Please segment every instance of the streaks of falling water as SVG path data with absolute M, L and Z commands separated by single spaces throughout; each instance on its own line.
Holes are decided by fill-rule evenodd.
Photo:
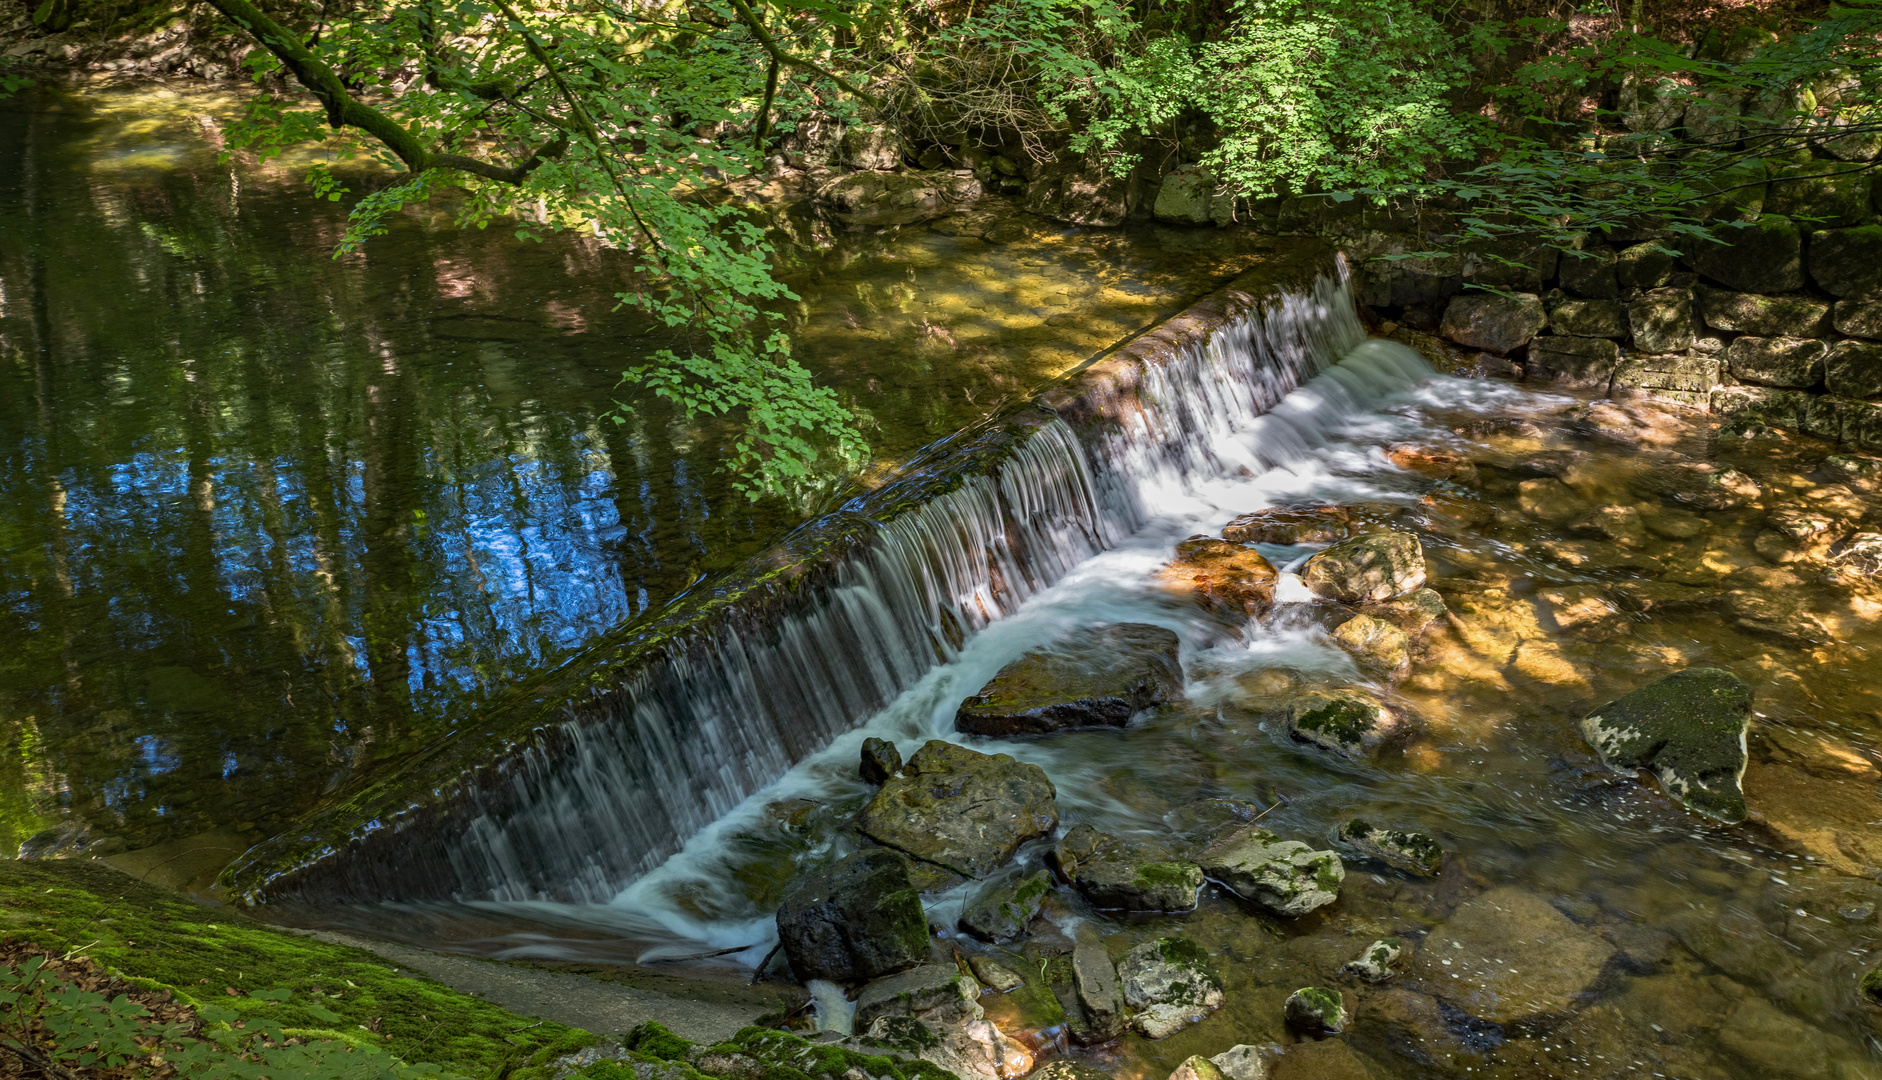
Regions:
M 1345 280 L 1322 277 L 1313 290 L 1244 316 L 1145 371 L 1137 402 L 1118 422 L 1090 424 L 1084 442 L 1056 417 L 1038 425 L 992 469 L 969 473 L 950 489 L 874 526 L 869 543 L 781 619 L 747 628 L 729 619 L 708 639 L 573 707 L 557 736 L 506 767 L 501 787 L 484 790 L 440 858 L 353 858 L 339 872 L 343 890 L 361 898 L 602 901 L 667 859 L 690 837 L 884 706 L 958 651 L 965 636 L 1006 616 L 1095 554 L 1131 535 L 1193 483 L 1260 464 L 1230 450 L 1231 437 L 1364 339 Z

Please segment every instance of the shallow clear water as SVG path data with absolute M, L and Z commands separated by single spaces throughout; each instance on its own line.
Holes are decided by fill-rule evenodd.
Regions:
M 1193 811 L 1199 799 L 1234 798 L 1268 809 L 1263 826 L 1320 844 L 1352 816 L 1435 834 L 1451 855 L 1435 881 L 1352 860 L 1340 902 L 1297 921 L 1259 917 L 1211 885 L 1194 913 L 1116 919 L 1060 886 L 1030 941 L 1002 950 L 953 936 L 955 950 L 991 953 L 1029 977 L 1061 982 L 1069 933 L 1084 919 L 1103 924 L 1114 958 L 1136 942 L 1178 932 L 1208 948 L 1228 990 L 1223 1010 L 1161 1042 L 1130 1035 L 1114 1049 L 1078 1052 L 1119 1076 L 1161 1078 L 1191 1053 L 1215 1054 L 1239 1042 L 1295 1042 L 1281 1024 L 1282 999 L 1304 984 L 1343 986 L 1359 1020 L 1337 1047 L 1293 1045 L 1296 1069 L 1335 1068 L 1313 1053 L 1353 1051 L 1379 1076 L 1878 1076 L 1875 1008 L 1860 1002 L 1854 983 L 1878 959 L 1876 864 L 1882 689 L 1870 655 L 1881 644 L 1872 590 L 1824 584 L 1799 565 L 1791 582 L 1751 548 L 1767 510 L 1797 500 L 1850 500 L 1873 521 L 1882 499 L 1817 470 L 1834 447 L 1797 438 L 1719 444 L 1712 424 L 1646 409 L 1589 408 L 1573 397 L 1435 375 L 1406 349 L 1375 341 L 1211 449 L 1231 466 L 1209 483 L 1157 492 L 1152 523 L 986 629 L 892 706 L 752 799 L 606 906 L 479 905 L 485 915 L 537 924 L 460 947 L 512 957 L 663 959 L 745 947 L 716 962 L 755 964 L 776 940 L 770 917 L 795 871 L 857 847 L 852 819 L 872 792 L 854 773 L 863 737 L 892 737 L 906 754 L 933 737 L 1039 764 L 1058 787 L 1062 831 L 1079 822 L 1197 850 L 1211 834 Z M 1325 633 L 1330 605 L 1296 601 L 1242 627 L 1217 622 L 1157 580 L 1177 541 L 1256 508 L 1294 503 L 1365 503 L 1418 532 L 1453 620 L 1427 637 L 1409 680 L 1395 686 L 1368 679 Z M 1613 955 L 1565 1016 L 1504 1027 L 1449 1014 L 1421 1027 L 1405 1003 L 1445 994 L 1447 958 L 1420 955 L 1410 972 L 1377 989 L 1337 975 L 1338 966 L 1388 933 L 1420 944 L 1474 896 L 1509 887 L 1542 898 Z M 1725 826 L 1683 811 L 1650 783 L 1602 771 L 1574 724 L 1593 707 L 1670 671 L 1703 664 L 1732 668 L 1756 690 L 1748 826 Z M 1009 660 L 1078 626 L 1117 621 L 1158 623 L 1182 636 L 1188 702 L 1138 717 L 1129 727 L 1003 741 L 953 733 L 954 708 Z M 1263 707 L 1290 686 L 1329 681 L 1365 685 L 1416 711 L 1419 732 L 1374 765 L 1333 760 L 1262 722 Z M 1594 622 L 1576 622 L 1577 602 L 1656 578 L 1720 595 L 1749 586 L 1798 598 L 1837 639 L 1817 647 L 1735 626 L 1711 603 L 1670 613 L 1609 608 Z M 1764 493 L 1748 506 L 1696 515 L 1640 491 L 1649 470 L 1713 455 L 1759 479 Z M 1679 540 L 1653 533 L 1632 547 L 1595 543 L 1536 500 L 1537 467 L 1555 471 L 1578 506 L 1630 505 Z M 985 996 L 990 1018 L 1038 1046 L 1068 1049 L 1034 998 Z M 1441 479 L 1394 465 L 1389 453 L 1410 445 L 1473 461 Z M 927 895 L 930 922 L 950 929 L 973 884 Z M 1021 849 L 1019 865 L 1040 865 L 1051 839 Z M 1494 960 L 1548 970 L 1548 954 Z M 1309 550 L 1268 548 L 1277 566 Z
M 240 112 L 242 94 L 194 85 L 96 82 L 9 100 L 0 118 L 0 344 L 0 598 L 1 846 L 73 815 L 131 849 L 209 836 L 221 859 L 474 715 L 488 698 L 774 541 L 834 491 L 838 476 L 796 501 L 744 502 L 717 468 L 728 428 L 678 420 L 657 401 L 642 401 L 624 428 L 602 421 L 621 369 L 666 343 L 614 303 L 626 269 L 606 252 L 572 238 L 521 244 L 502 229 L 456 231 L 447 204 L 408 213 L 361 255 L 331 260 L 346 208 L 308 199 L 298 177 L 315 150 L 264 165 L 218 162 L 219 126 Z M 833 234 L 777 201 L 787 279 L 804 299 L 785 310 L 806 363 L 861 411 L 883 469 L 1203 294 L 1274 248 L 1252 234 L 1160 230 L 1081 234 L 1025 218 L 995 245 L 946 224 L 871 236 Z

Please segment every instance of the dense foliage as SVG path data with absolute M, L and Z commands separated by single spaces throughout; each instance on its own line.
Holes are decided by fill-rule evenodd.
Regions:
M 401 178 L 357 197 L 343 250 L 370 240 L 399 209 L 457 187 L 464 223 L 520 222 L 519 236 L 572 228 L 630 254 L 639 280 L 620 295 L 672 332 L 673 342 L 624 377 L 695 412 L 731 415 L 745 426 L 728 459 L 751 493 L 787 488 L 819 469 L 854 466 L 866 451 L 852 416 L 795 359 L 775 309 L 794 297 L 775 277 L 766 219 L 741 202 L 738 183 L 767 173 L 810 122 L 888 124 L 906 157 L 968 166 L 989 150 L 1033 161 L 1084 154 L 1120 177 L 1193 166 L 1242 208 L 1267 196 L 1311 194 L 1444 209 L 1454 242 L 1522 236 L 1572 250 L 1587 234 L 1635 230 L 1645 220 L 1667 244 L 1699 242 L 1751 220 L 1739 193 L 1825 137 L 1866 146 L 1882 132 L 1875 111 L 1882 0 L 1851 0 L 1822 10 L 1752 4 L 1710 35 L 1694 4 L 1464 5 L 1426 0 L 703 0 L 379 0 L 279 10 L 307 21 L 286 27 L 249 0 L 208 0 L 263 45 L 249 60 L 257 79 L 289 75 L 319 101 L 311 111 L 297 92 L 260 95 L 233 142 L 269 154 L 306 140 L 385 161 Z M 355 197 L 329 170 L 317 167 L 309 180 L 323 198 Z M 1873 168 L 1874 152 L 1848 155 L 1848 172 Z M 1669 16 L 1676 31 L 1657 35 L 1645 16 Z

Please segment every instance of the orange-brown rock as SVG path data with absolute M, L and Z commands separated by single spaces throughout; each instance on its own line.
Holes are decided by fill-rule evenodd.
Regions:
M 1468 456 L 1437 448 L 1401 444 L 1392 447 L 1386 451 L 1387 460 L 1400 468 L 1436 479 L 1452 480 L 1463 484 L 1474 484 L 1478 478 L 1475 464 Z
M 1228 540 L 1197 536 L 1178 544 L 1176 557 L 1163 573 L 1164 580 L 1171 585 L 1193 591 L 1204 608 L 1259 616 L 1272 606 L 1274 588 L 1279 576 L 1273 565 L 1256 550 Z
M 1356 515 L 1347 508 L 1335 506 L 1273 508 L 1244 515 L 1233 520 L 1223 530 L 1224 539 L 1236 543 L 1265 543 L 1281 545 L 1334 543 L 1351 535 L 1356 523 Z

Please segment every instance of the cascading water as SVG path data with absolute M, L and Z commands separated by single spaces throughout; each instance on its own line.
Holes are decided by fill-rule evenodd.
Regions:
M 945 450 L 933 465 L 859 500 L 809 529 L 866 531 L 864 540 L 778 618 L 743 622 L 732 616 L 617 686 L 601 689 L 567 707 L 563 723 L 460 794 L 449 820 L 377 821 L 355 833 L 351 853 L 262 884 L 261 896 L 601 902 L 668 859 L 688 839 L 919 683 L 933 668 L 959 658 L 962 643 L 1179 504 L 1199 486 L 1264 466 L 1312 429 L 1269 410 L 1312 413 L 1314 406 L 1282 399 L 1365 340 L 1343 272 L 1235 318 L 1141 366 L 1134 397 L 1093 413 L 1089 401 L 1076 401 L 1059 416 L 1039 409 L 995 422 L 985 436 Z M 1235 438 L 1266 419 L 1275 430 L 1252 455 Z
M 1215 530 L 1236 514 L 1288 499 L 1391 499 L 1393 493 L 1372 483 L 1377 467 L 1366 440 L 1347 441 L 1359 426 L 1392 422 L 1367 410 L 1433 380 L 1431 368 L 1405 346 L 1361 338 L 1336 366 L 1275 399 L 1251 393 L 1215 396 L 1224 408 L 1192 411 L 1190 423 L 1146 423 L 1127 436 L 1098 443 L 1107 463 L 1156 465 L 1135 470 L 1098 465 L 1118 503 L 1144 515 L 1135 531 L 1120 535 L 1022 599 L 889 705 L 695 836 L 680 853 L 603 905 L 497 904 L 490 909 L 550 924 L 607 928 L 634 943 L 642 960 L 736 948 L 744 962 L 757 963 L 774 939 L 766 903 L 751 896 L 740 850 L 743 839 L 766 834 L 769 808 L 794 803 L 830 807 L 836 819 L 852 813 L 871 790 L 854 775 L 858 743 L 870 735 L 901 742 L 962 738 L 952 730 L 955 706 L 1013 657 L 1078 627 L 1110 622 L 1156 623 L 1180 634 L 1189 670 L 1274 664 L 1280 656 L 1295 670 L 1319 668 L 1356 678 L 1359 674 L 1318 629 L 1281 611 L 1237 640 L 1225 640 L 1222 627 L 1156 586 L 1157 573 L 1177 542 L 1196 532 Z M 973 745 L 1039 764 L 1058 785 L 1060 807 L 1112 831 L 1160 831 L 1161 822 L 1105 792 L 1118 763 L 1091 740 L 966 740 Z M 1201 351 L 1159 381 L 1156 391 L 1177 401 L 1232 368 Z M 587 947 L 550 935 L 512 934 L 500 941 L 501 955 L 579 958 Z M 1515 391 L 1481 382 L 1458 394 L 1495 398 Z M 931 914 L 965 896 L 929 900 Z M 1190 696 L 1207 700 L 1213 689 L 1197 682 Z M 1299 371 L 1313 372 L 1309 357 Z

